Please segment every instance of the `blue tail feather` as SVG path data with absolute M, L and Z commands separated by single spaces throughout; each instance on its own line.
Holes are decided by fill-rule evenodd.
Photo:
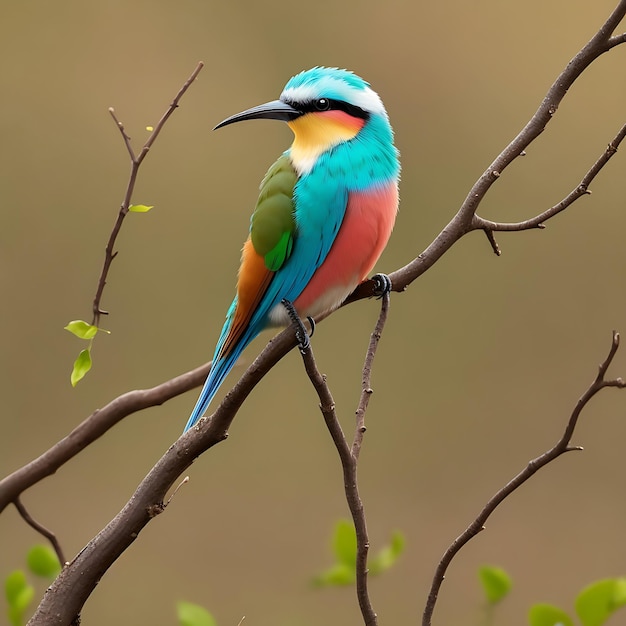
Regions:
M 236 304 L 236 300 L 229 311 L 226 321 L 216 348 L 212 366 L 195 406 L 190 416 L 183 432 L 187 432 L 204 414 L 226 377 L 248 344 L 259 334 L 263 326 L 258 324 L 250 325 L 234 346 L 229 354 L 222 358 L 218 356 L 230 329 L 232 321 L 232 315 Z

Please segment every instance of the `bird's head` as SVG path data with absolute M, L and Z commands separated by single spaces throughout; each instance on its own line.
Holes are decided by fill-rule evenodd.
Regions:
M 320 155 L 336 145 L 354 138 L 373 120 L 391 134 L 386 111 L 380 98 L 363 79 L 349 71 L 335 68 L 316 67 L 296 75 L 288 81 L 279 99 L 251 108 L 227 118 L 215 127 L 216 129 L 239 121 L 254 119 L 273 119 L 287 122 L 295 137 L 290 153 L 295 166 L 302 172 L 310 169 Z

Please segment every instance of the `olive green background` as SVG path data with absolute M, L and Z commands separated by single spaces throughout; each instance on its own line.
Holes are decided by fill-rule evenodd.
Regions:
M 401 207 L 394 233 L 377 269 L 391 272 L 419 254 L 453 215 L 476 178 L 532 115 L 554 78 L 612 10 L 616 0 L 424 2 L 356 2 L 111 1 L 5 2 L 0 5 L 0 190 L 1 388 L 0 473 L 7 474 L 48 448 L 96 409 L 127 390 L 152 386 L 209 360 L 233 292 L 240 251 L 262 174 L 290 141 L 289 128 L 277 122 L 249 122 L 211 133 L 211 127 L 230 114 L 277 97 L 290 75 L 317 64 L 350 68 L 368 79 L 386 103 L 402 155 Z M 624 268 L 626 154 L 619 153 L 592 185 L 593 191 L 540 231 L 499 235 L 503 256 L 496 259 L 482 233 L 468 235 L 406 292 L 393 295 L 390 318 L 377 356 L 359 476 L 374 552 L 384 546 L 393 528 L 404 531 L 409 546 L 396 568 L 371 582 L 371 597 L 383 624 L 417 624 L 438 557 L 498 488 L 558 438 L 573 407 L 608 350 L 612 328 L 626 330 Z M 184 599 L 208 606 L 222 626 L 237 624 L 244 614 L 248 626 L 303 626 L 360 623 L 352 589 L 313 590 L 308 580 L 331 562 L 329 540 L 333 522 L 347 515 L 338 460 L 317 408 L 317 399 L 294 351 L 261 382 L 233 423 L 230 438 L 199 459 L 189 471 L 191 480 L 105 576 L 84 609 L 84 624 L 175 624 L 175 600 Z M 483 533 L 456 558 L 442 589 L 435 624 L 479 624 L 482 600 L 475 569 L 482 563 L 499 564 L 514 576 L 514 592 L 498 611 L 497 624 L 524 624 L 530 603 L 548 600 L 571 610 L 575 592 L 592 580 L 626 573 L 625 393 L 607 389 L 585 412 L 574 440 L 586 449 L 557 460 L 500 507 Z M 33 515 L 57 533 L 68 555 L 73 555 L 119 511 L 144 475 L 180 433 L 197 396 L 193 393 L 130 417 L 22 498 Z M 625 46 L 600 59 L 574 86 L 545 134 L 500 178 L 481 207 L 481 215 L 500 220 L 525 219 L 556 203 L 573 188 L 626 120 Z M 62 328 L 70 319 L 88 319 L 106 242 L 126 186 L 129 164 L 121 138 L 106 110 L 113 105 L 138 148 L 199 59 L 207 64 L 145 161 L 133 200 L 156 206 L 149 214 L 128 215 L 103 301 L 110 336 L 97 336 L 93 370 L 75 390 L 68 385 L 72 362 L 83 345 Z M 350 431 L 360 388 L 361 364 L 379 304 L 365 301 L 341 310 L 319 326 L 313 343 L 320 368 L 327 374 L 345 430 Z M 22 565 L 27 548 L 40 539 L 9 507 L 0 518 L 0 575 Z M 248 363 L 271 335 L 266 333 L 244 353 Z M 626 352 L 619 354 L 611 373 L 626 375 Z

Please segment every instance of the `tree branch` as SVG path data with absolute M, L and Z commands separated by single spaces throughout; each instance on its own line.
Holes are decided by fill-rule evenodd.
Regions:
M 607 163 L 616 153 L 620 144 L 626 137 L 626 123 L 609 144 L 603 153 L 588 171 L 580 182 L 569 194 L 553 207 L 530 219 L 514 223 L 506 223 L 487 220 L 477 215 L 473 215 L 472 224 L 473 229 L 481 229 L 493 239 L 493 231 L 518 231 L 536 228 L 543 228 L 546 221 L 560 213 L 570 206 L 582 196 L 592 194 L 587 188 Z
M 66 563 L 64 554 L 60 544 L 55 534 L 47 528 L 38 522 L 30 515 L 25 507 L 22 503 L 19 497 L 16 497 L 13 502 L 20 515 L 26 523 L 43 536 L 48 539 L 56 553 L 57 557 L 62 565 Z
M 358 459 L 365 431 L 365 415 L 372 392 L 370 384 L 373 361 L 382 332 L 387 318 L 390 298 L 387 292 L 382 297 L 381 311 L 374 330 L 371 335 L 362 372 L 362 391 L 356 414 L 356 424 L 353 445 L 350 447 L 342 429 L 336 413 L 334 400 L 325 377 L 318 370 L 310 344 L 302 353 L 306 372 L 320 399 L 320 408 L 329 432 L 339 455 L 343 471 L 345 495 L 355 526 L 357 544 L 356 571 L 356 591 L 360 609 L 366 626 L 377 626 L 378 621 L 369 596 L 367 559 L 369 550 L 369 540 L 363 503 L 359 494 L 357 473 Z
M 0 480 L 0 513 L 23 492 L 41 480 L 53 474 L 64 464 L 100 437 L 121 420 L 127 416 L 149 407 L 158 406 L 175 397 L 202 384 L 208 374 L 211 362 L 146 390 L 136 390 L 128 392 L 116 398 L 102 408 L 96 410 L 65 437 L 37 458 Z
M 181 475 L 199 455 L 228 437 L 228 429 L 237 412 L 251 391 L 262 378 L 295 344 L 293 331 L 290 327 L 273 339 L 242 376 L 211 417 L 202 419 L 191 429 L 180 437 L 157 462 L 140 484 L 127 503 L 114 519 L 88 543 L 62 572 L 52 584 L 29 622 L 31 626 L 69 625 L 76 619 L 86 601 L 103 575 L 117 559 L 135 540 L 140 532 L 152 519 L 165 510 L 164 504 L 166 493 Z
M 422 621 L 422 626 L 430 626 L 439 591 L 450 563 L 463 546 L 484 529 L 484 525 L 489 517 L 501 503 L 523 484 L 529 480 L 536 472 L 550 463 L 566 452 L 583 449 L 579 447 L 571 447 L 570 443 L 581 413 L 588 403 L 598 392 L 607 387 L 625 388 L 626 384 L 621 378 L 606 380 L 605 375 L 619 347 L 619 334 L 613 330 L 611 347 L 605 360 L 600 364 L 598 373 L 595 379 L 578 401 L 571 414 L 563 434 L 553 447 L 538 457 L 530 461 L 524 469 L 520 472 L 491 498 L 477 516 L 460 536 L 456 538 L 446 551 L 437 566 L 428 597 Z
M 203 66 L 201 61 L 180 89 L 148 138 L 137 157 L 131 145 L 131 139 L 126 132 L 123 124 L 117 117 L 113 108 L 109 108 L 109 112 L 120 131 L 131 160 L 131 169 L 127 186 L 119 212 L 105 249 L 105 257 L 102 268 L 92 306 L 92 325 L 99 326 L 101 315 L 108 315 L 108 311 L 101 309 L 101 300 L 112 261 L 118 255 L 114 250 L 115 244 L 125 218 L 128 213 L 139 169 L 142 163 L 166 122 L 176 109 L 180 100 L 196 78 Z

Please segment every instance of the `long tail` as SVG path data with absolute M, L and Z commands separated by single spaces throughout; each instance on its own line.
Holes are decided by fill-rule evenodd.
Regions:
M 198 399 L 185 427 L 184 432 L 190 429 L 204 414 L 228 374 L 246 347 L 263 329 L 257 325 L 249 325 L 238 340 L 232 345 L 226 355 L 221 355 L 222 349 L 232 324 L 232 311 L 234 307 L 231 308 L 216 348 L 212 366 Z

